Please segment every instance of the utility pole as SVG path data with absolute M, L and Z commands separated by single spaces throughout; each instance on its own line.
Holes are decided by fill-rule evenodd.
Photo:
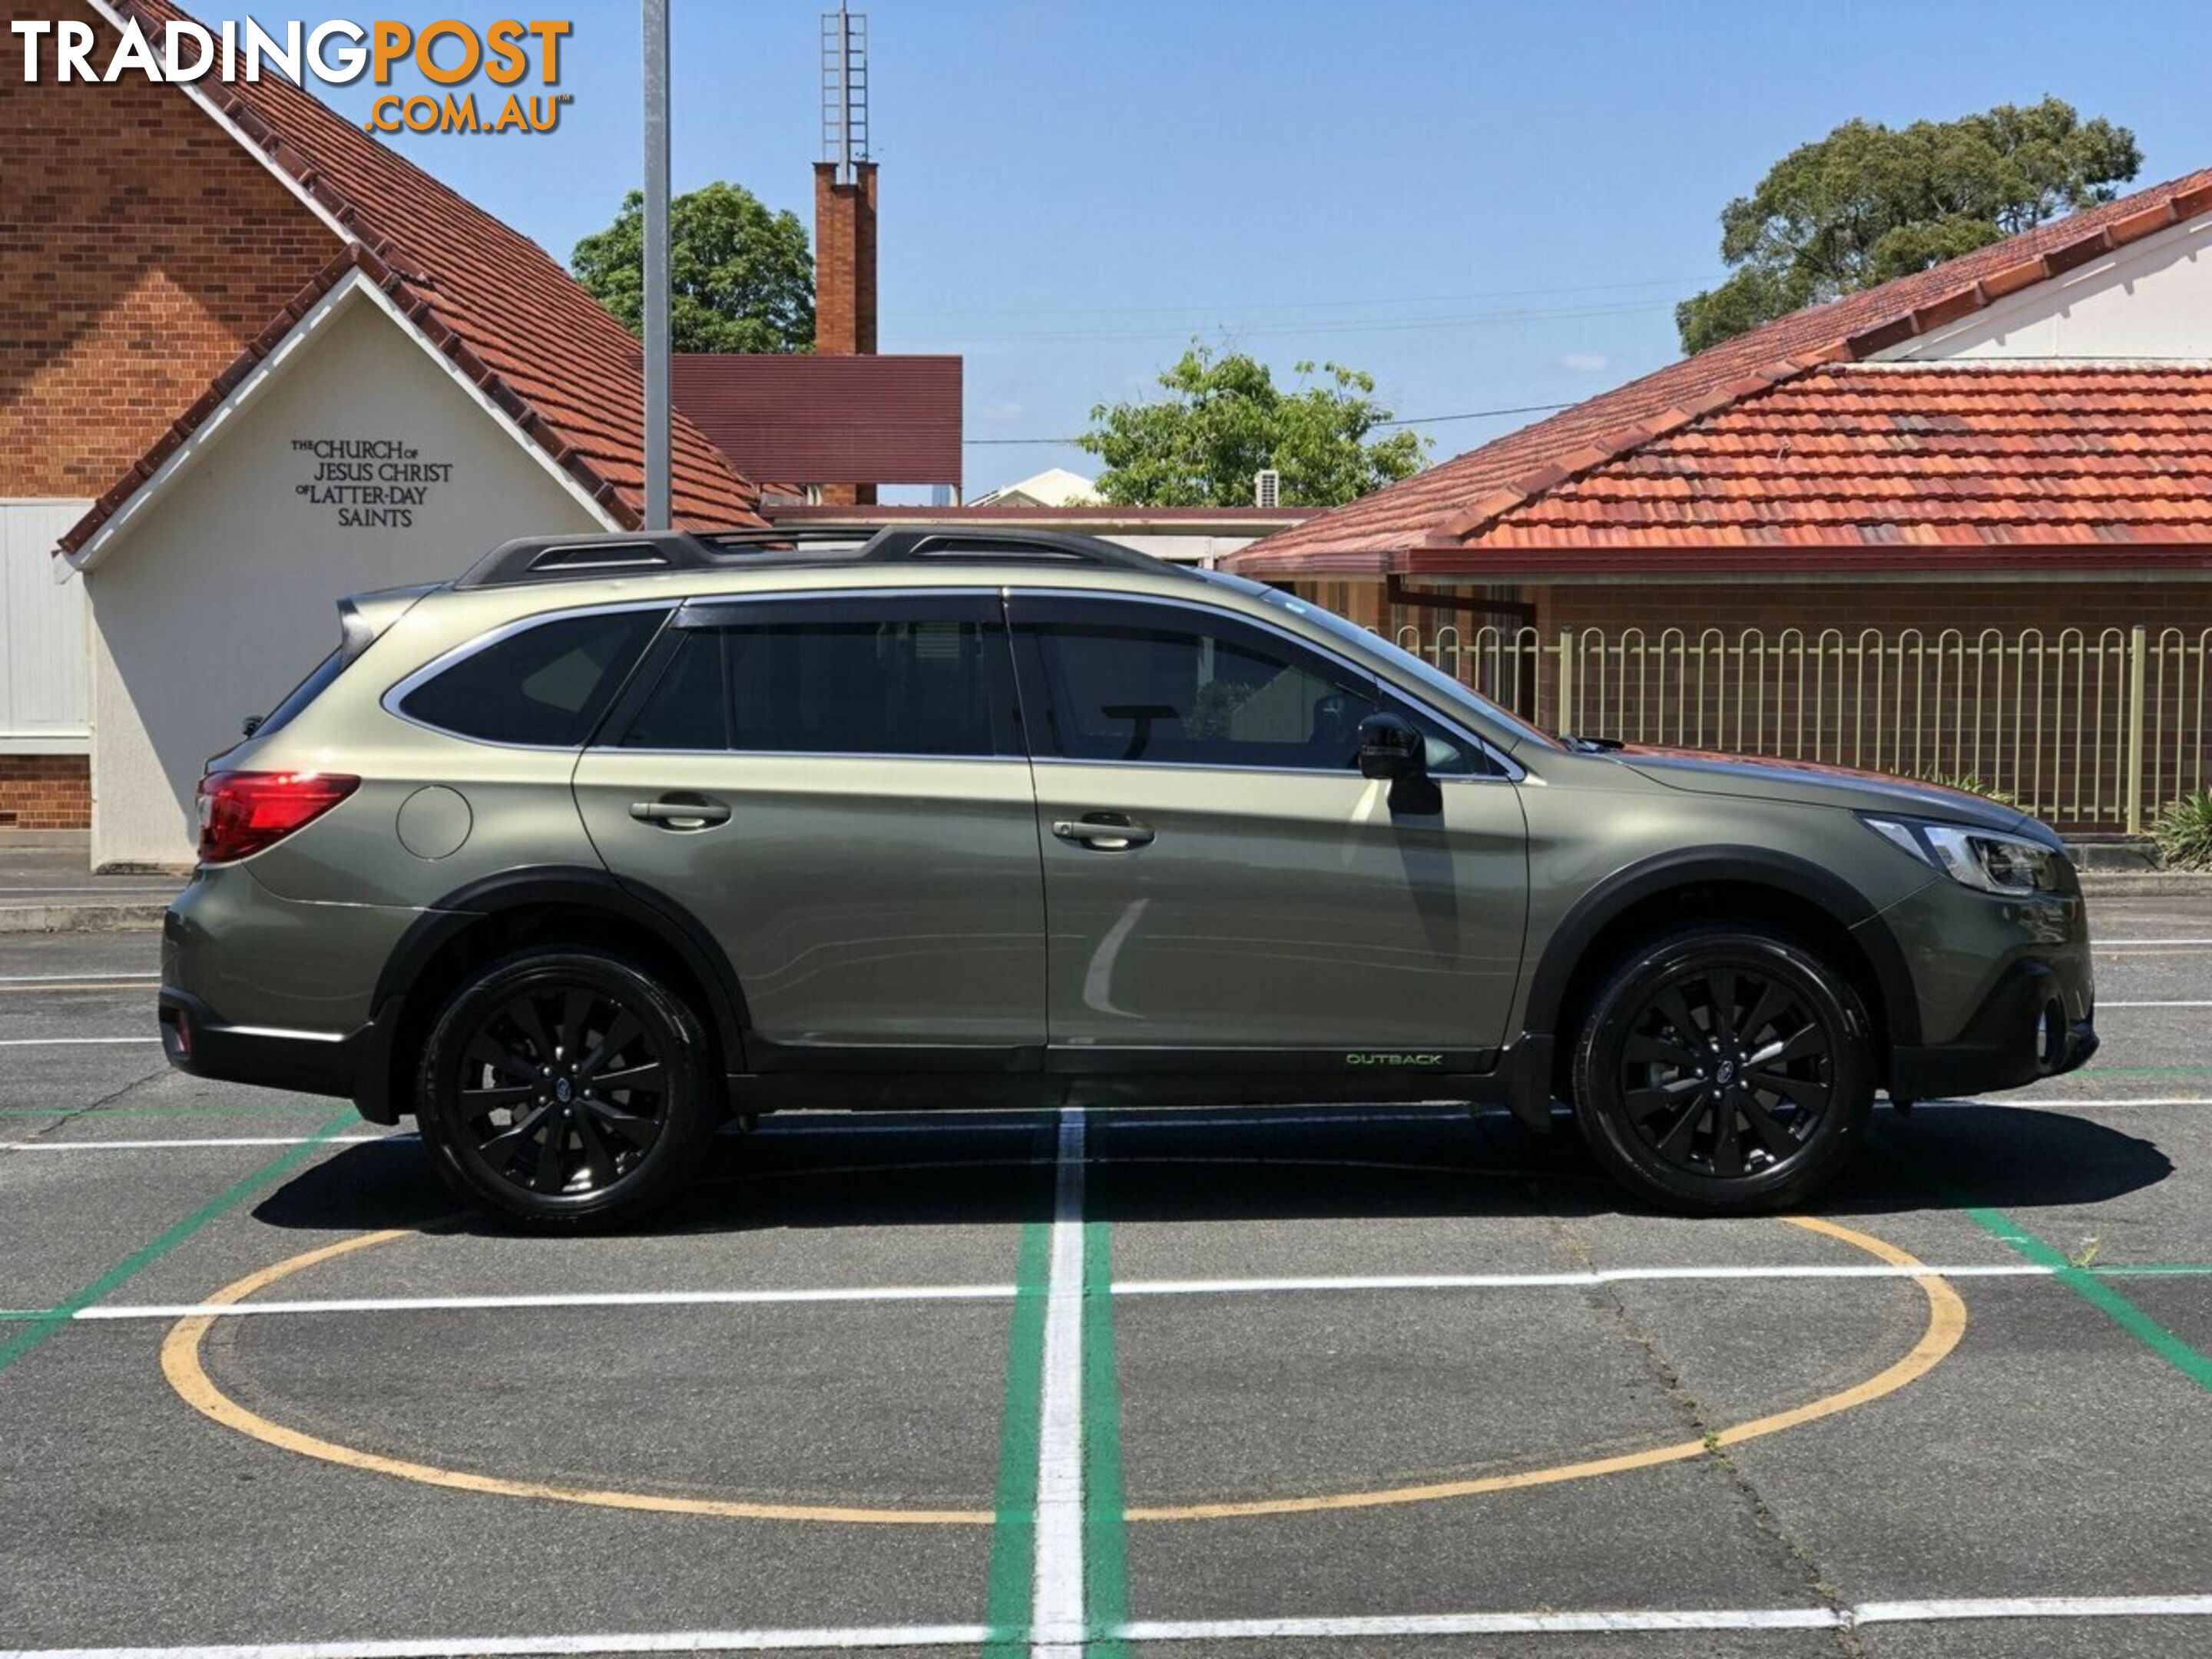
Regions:
M 643 38 L 644 224 L 643 295 L 644 466 L 645 470 L 644 530 L 654 531 L 672 528 L 670 402 L 670 162 L 668 0 L 641 0 Z

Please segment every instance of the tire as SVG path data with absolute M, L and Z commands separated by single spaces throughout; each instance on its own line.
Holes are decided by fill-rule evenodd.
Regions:
M 1575 1045 L 1571 1071 L 1574 1117 L 1597 1161 L 1628 1188 L 1669 1211 L 1711 1215 L 1753 1213 L 1796 1205 L 1828 1182 L 1850 1159 L 1870 1111 L 1875 1079 L 1871 1020 L 1850 981 L 1798 942 L 1750 925 L 1714 925 L 1674 934 L 1636 950 L 1601 985 Z
M 478 970 L 453 993 L 434 1022 L 417 1072 L 417 1121 L 434 1168 L 460 1196 L 543 1231 L 569 1231 L 633 1224 L 662 1206 L 698 1170 L 715 1127 L 717 1079 L 707 1061 L 710 1051 L 697 1014 L 649 972 L 623 957 L 593 947 L 556 945 L 511 955 Z

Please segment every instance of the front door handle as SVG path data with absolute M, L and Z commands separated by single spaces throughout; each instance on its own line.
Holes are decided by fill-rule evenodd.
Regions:
M 1080 819 L 1055 821 L 1051 827 L 1056 837 L 1103 852 L 1130 851 L 1150 844 L 1156 838 L 1153 829 L 1124 813 L 1100 811 L 1085 814 Z
M 629 810 L 632 818 L 672 830 L 697 830 L 727 822 L 732 816 L 730 808 L 725 804 L 701 795 L 687 793 L 673 793 L 654 800 L 633 802 Z

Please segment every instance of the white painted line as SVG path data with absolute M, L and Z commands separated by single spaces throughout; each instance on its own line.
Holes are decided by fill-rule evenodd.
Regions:
M 2202 1617 L 2212 1614 L 2212 1595 L 1954 1599 L 1864 1603 L 1853 1607 L 1516 1612 L 1175 1621 L 1132 1621 L 1098 1633 L 1107 1639 L 1135 1643 L 1352 1638 L 1846 1629 L 1869 1625 L 2022 1620 Z M 165 1647 L 0 1650 L 0 1659 L 570 1659 L 575 1656 L 828 1650 L 973 1646 L 987 1642 L 994 1632 L 981 1624 L 332 1641 Z
M 731 1291 L 544 1293 L 408 1297 L 372 1297 L 288 1301 L 272 1300 L 210 1304 L 98 1304 L 76 1310 L 73 1321 L 98 1322 L 235 1316 L 535 1309 L 751 1305 L 934 1302 L 1012 1299 L 1017 1288 L 1010 1284 Z
M 2093 942 L 2093 950 L 2100 951 L 2124 948 L 2158 946 L 2212 946 L 2212 938 L 2191 937 L 2187 938 L 2130 939 L 2110 939 Z
M 2003 1262 L 1961 1266 L 1907 1267 L 1885 1264 L 1734 1266 L 1631 1268 L 1552 1273 L 1261 1279 L 1115 1281 L 1113 1295 L 1140 1297 L 1343 1291 L 1571 1288 L 1635 1282 L 1912 1279 L 1926 1274 L 1962 1278 L 2051 1277 L 2057 1269 L 2031 1263 Z
M 2023 1108 L 2156 1107 L 2212 1106 L 2212 1097 L 2108 1097 L 2039 1094 L 1990 1097 L 1936 1100 L 1920 1102 L 1915 1108 L 1998 1107 Z
M 0 893 L 9 898 L 54 898 L 61 894 L 94 894 L 101 898 L 173 898 L 182 890 L 170 884 L 160 887 L 0 887 Z
M 64 1037 L 23 1039 L 0 1039 L 0 1048 L 64 1046 L 88 1046 L 124 1044 L 159 1044 L 162 1039 L 157 1035 L 125 1036 Z
M 1031 1659 L 1080 1659 L 1086 1640 L 1085 1595 L 1082 1362 L 1085 1163 L 1085 1114 L 1080 1109 L 1068 1109 L 1060 1116 L 1045 1322 L 1040 1418 L 1030 1646 Z
M 2014 1619 L 2212 1616 L 2212 1594 L 2160 1595 L 2001 1598 L 1867 1602 L 1851 1610 L 1856 1624 L 1899 1623 Z
M 492 1637 L 255 1644 L 217 1646 L 66 1649 L 0 1650 L 0 1659 L 526 1659 L 534 1655 L 556 1659 L 562 1656 L 744 1652 L 966 1646 L 986 1643 L 993 1633 L 988 1626 L 944 1626 L 582 1634 L 569 1636 Z
M 1864 1603 L 1852 1607 L 1514 1613 L 1146 1622 L 1130 1622 L 1110 1633 L 1120 1640 L 1137 1642 L 1529 1634 L 1657 1632 L 1697 1631 L 1853 1628 L 1862 1625 L 1991 1620 L 2203 1616 L 2212 1614 L 2212 1595 L 2154 1596 L 1996 1598 Z
M 1601 1633 L 1844 1628 L 1850 1623 L 1850 1613 L 1825 1607 L 1795 1608 L 1464 1613 L 1132 1622 L 1114 1633 L 1131 1643 L 1525 1634 Z
M 69 974 L 0 975 L 0 985 L 30 985 L 54 982 L 81 983 L 118 981 L 156 982 L 161 975 L 155 972 L 106 972 L 94 969 Z
M 184 1148 L 269 1147 L 314 1144 L 332 1146 L 418 1140 L 420 1136 L 408 1133 L 299 1137 L 294 1136 L 186 1138 L 99 1141 L 0 1141 L 0 1151 L 24 1152 L 131 1152 Z
M 1018 1293 L 1011 1283 L 927 1285 L 647 1291 L 594 1291 L 247 1301 L 225 1304 L 98 1304 L 77 1310 L 71 1319 L 86 1322 L 167 1321 L 187 1317 L 228 1318 L 309 1315 L 637 1307 L 672 1307 L 911 1303 L 1008 1300 Z M 2053 1267 L 2014 1261 L 1905 1267 L 1887 1264 L 1662 1267 L 1553 1273 L 1115 1281 L 1110 1292 L 1117 1297 L 1583 1288 L 1608 1284 L 1908 1279 L 1930 1275 L 1948 1279 L 2046 1279 L 2058 1273 Z
M 2199 1008 L 2212 1007 L 2212 1000 L 2146 1000 L 2101 1001 L 2097 1006 L 2100 1012 L 2118 1009 L 2176 1008 Z

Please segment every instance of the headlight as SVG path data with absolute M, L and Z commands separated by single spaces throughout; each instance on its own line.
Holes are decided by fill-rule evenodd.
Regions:
M 2020 836 L 1945 823 L 1863 816 L 1861 822 L 1903 850 L 1966 885 L 1990 893 L 2023 896 L 2055 890 L 2057 884 L 2057 855 L 2044 843 Z

